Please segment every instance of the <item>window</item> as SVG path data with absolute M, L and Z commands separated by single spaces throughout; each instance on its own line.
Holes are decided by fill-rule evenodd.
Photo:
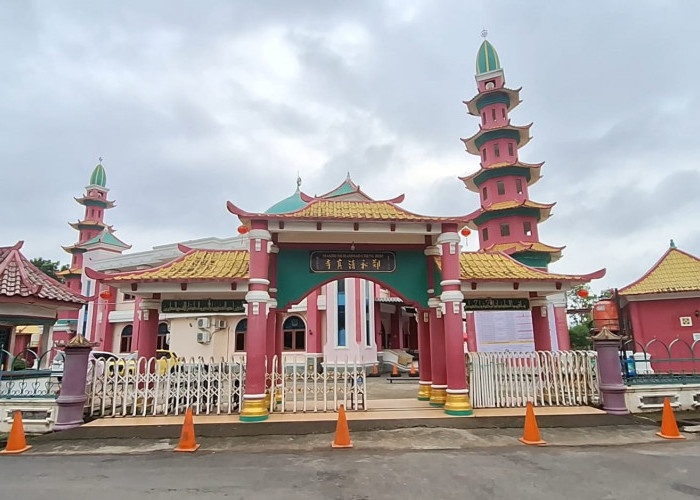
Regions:
M 483 123 L 485 124 L 486 120 L 486 114 L 485 110 L 482 114 Z
M 169 327 L 167 323 L 164 322 L 159 324 L 158 328 L 157 345 L 157 350 L 169 350 Z
M 130 301 L 135 300 L 135 295 L 124 293 L 123 298 L 124 301 Z
M 516 186 L 516 190 L 517 194 L 521 194 L 523 193 L 523 189 L 522 180 L 520 179 L 516 179 L 515 182 Z
M 500 157 L 500 148 L 498 144 L 495 144 L 494 147 L 494 154 L 496 158 Z
M 126 325 L 122 330 L 120 338 L 120 353 L 126 353 L 131 352 L 132 346 L 132 341 L 133 329 L 132 325 Z
M 496 111 L 495 109 L 496 108 L 492 109 L 492 120 L 495 121 L 496 119 Z
M 505 119 L 506 119 L 506 109 L 504 108 L 502 108 L 502 118 Z
M 514 148 L 513 143 L 509 142 L 508 145 L 508 153 L 510 156 L 514 156 Z
M 482 196 L 483 200 L 489 199 L 488 198 L 488 196 L 487 187 L 484 187 L 482 190 Z
M 505 223 L 506 224 L 500 224 L 500 235 L 503 236 L 509 236 L 510 234 L 510 229 L 509 224 Z
M 525 236 L 532 236 L 532 227 L 531 222 L 527 221 L 523 222 L 523 229 Z
M 234 336 L 235 334 L 235 351 L 245 351 L 246 343 L 247 323 L 247 319 L 241 319 L 236 326 Z
M 487 157 L 487 153 L 485 148 L 483 149 L 482 150 L 482 160 L 485 161 L 486 161 Z
M 346 340 L 345 302 L 345 279 L 340 279 L 337 283 L 337 347 L 344 347 L 347 345 Z
M 483 228 L 482 231 L 482 237 L 483 241 L 488 241 L 489 236 L 488 233 L 488 228 Z
M 283 323 L 283 350 L 300 351 L 305 351 L 305 343 L 306 329 L 303 320 L 297 316 L 290 316 Z
M 505 185 L 503 181 L 498 181 L 497 184 L 497 191 L 498 195 L 504 195 L 505 193 Z

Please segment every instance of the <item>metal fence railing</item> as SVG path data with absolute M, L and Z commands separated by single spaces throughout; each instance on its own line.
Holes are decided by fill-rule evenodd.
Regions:
M 86 389 L 88 397 L 89 414 L 95 416 L 147 416 L 183 414 L 191 406 L 195 414 L 227 414 L 238 413 L 243 399 L 245 376 L 245 365 L 239 360 L 192 358 L 187 359 L 181 358 L 160 359 L 143 357 L 138 359 L 117 361 L 100 359 L 89 360 Z
M 31 349 L 26 349 L 13 357 L 7 350 L 0 350 L 0 392 L 0 399 L 16 399 L 20 398 L 41 399 L 55 399 L 60 391 L 61 381 L 61 374 L 53 372 L 50 368 L 39 368 L 45 365 L 51 351 L 48 351 L 40 356 Z
M 630 340 L 623 342 L 620 354 L 623 377 L 627 385 L 656 384 L 677 384 L 700 383 L 700 340 L 696 340 L 691 343 L 681 338 L 677 338 L 667 342 L 655 338 L 645 343 Z
M 597 372 L 597 354 L 592 351 L 536 351 L 534 352 L 475 352 L 467 354 L 467 373 L 470 392 L 471 403 L 474 408 L 517 407 L 525 406 L 529 400 L 536 406 L 572 406 L 596 404 L 600 397 Z

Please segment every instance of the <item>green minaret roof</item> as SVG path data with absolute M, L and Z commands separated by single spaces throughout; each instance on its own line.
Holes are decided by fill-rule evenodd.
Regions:
M 277 214 L 294 212 L 306 206 L 308 204 L 301 198 L 301 178 L 297 177 L 297 189 L 292 195 L 278 202 L 269 208 L 265 213 L 272 214 Z
M 478 51 L 476 66 L 477 75 L 491 72 L 502 68 L 501 67 L 497 52 L 493 46 L 485 39 Z
M 100 162 L 94 169 L 90 177 L 90 185 L 94 185 L 102 187 L 106 187 L 106 176 L 105 169 Z

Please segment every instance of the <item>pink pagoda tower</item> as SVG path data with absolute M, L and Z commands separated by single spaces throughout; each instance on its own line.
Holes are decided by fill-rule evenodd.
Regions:
M 504 252 L 520 262 L 532 267 L 546 269 L 548 264 L 558 260 L 564 247 L 556 247 L 541 243 L 539 239 L 538 224 L 550 217 L 553 205 L 530 201 L 528 189 L 539 179 L 543 163 L 533 164 L 523 163 L 519 158 L 519 149 L 530 141 L 529 131 L 532 124 L 522 126 L 512 125 L 508 113 L 521 102 L 519 98 L 520 89 L 505 88 L 505 80 L 496 49 L 485 39 L 478 51 L 476 66 L 477 95 L 466 103 L 469 114 L 482 118 L 479 131 L 469 139 L 462 139 L 468 152 L 481 157 L 480 169 L 474 174 L 461 178 L 467 189 L 479 193 L 481 208 L 475 212 L 469 226 L 478 233 L 481 250 Z
M 71 255 L 71 261 L 68 270 L 59 273 L 70 290 L 88 297 L 94 294 L 95 290 L 91 290 L 90 281 L 83 277 L 83 270 L 85 263 L 86 255 L 90 255 L 92 261 L 98 260 L 103 256 L 112 256 L 116 253 L 119 254 L 132 247 L 116 237 L 113 233 L 113 227 L 104 223 L 104 212 L 114 207 L 114 202 L 107 199 L 106 172 L 101 162 L 94 168 L 84 195 L 74 200 L 85 207 L 83 219 L 69 225 L 79 233 L 78 240 L 74 245 L 62 247 L 65 251 Z M 78 318 L 85 313 L 77 311 L 67 311 L 59 314 L 59 319 L 54 329 L 54 340 L 66 340 L 79 331 Z

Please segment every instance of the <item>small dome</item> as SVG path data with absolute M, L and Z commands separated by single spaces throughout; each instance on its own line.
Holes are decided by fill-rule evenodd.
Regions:
M 478 51 L 476 63 L 476 69 L 477 75 L 487 73 L 501 69 L 499 58 L 495 48 L 485 39 Z
M 102 187 L 106 187 L 106 174 L 104 168 L 100 162 L 94 169 L 90 177 L 90 185 L 94 185 Z
M 272 214 L 277 214 L 294 212 L 306 206 L 308 204 L 302 200 L 300 191 L 301 190 L 297 189 L 294 194 L 278 202 L 269 208 L 265 213 Z

